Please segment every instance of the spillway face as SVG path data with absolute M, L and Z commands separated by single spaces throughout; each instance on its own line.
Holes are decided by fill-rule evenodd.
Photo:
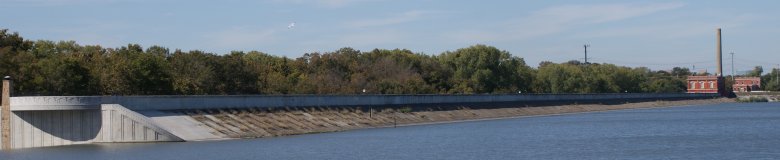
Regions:
M 188 141 L 227 138 L 254 138 L 313 133 L 342 131 L 351 129 L 381 127 L 390 127 L 398 125 L 453 121 L 463 120 L 549 114 L 560 113 L 620 109 L 624 107 L 617 106 L 575 107 L 564 108 L 560 107 L 527 107 L 521 106 L 491 109 L 471 109 L 469 105 L 442 109 L 437 107 L 417 109 L 412 112 L 410 107 L 381 108 L 366 109 L 366 107 L 313 107 L 291 108 L 249 108 L 227 109 L 185 110 L 166 111 L 168 115 L 187 115 L 178 119 L 175 123 L 181 123 L 189 120 L 187 129 L 202 128 L 197 130 L 209 131 L 207 136 L 202 135 L 189 138 L 178 133 L 193 133 L 191 132 L 176 132 L 180 129 L 168 129 L 173 133 Z M 156 122 L 159 117 L 152 117 Z
M 242 109 L 219 109 L 197 110 L 187 110 L 173 111 L 179 114 L 187 115 L 204 126 L 212 129 L 212 134 L 218 137 L 229 138 L 247 138 L 268 137 L 309 133 L 326 132 L 338 131 L 359 128 L 392 125 L 393 121 L 391 115 L 386 112 L 376 112 L 372 114 L 370 119 L 368 113 L 354 108 L 316 108 L 294 109 L 244 108 Z M 407 121 L 411 118 L 404 114 L 398 114 L 397 121 Z
M 361 128 L 379 127 L 413 123 L 445 121 L 464 119 L 470 119 L 478 116 L 478 113 L 472 113 L 449 111 L 442 111 L 434 114 L 421 112 L 410 112 L 404 109 L 379 108 L 371 112 L 355 107 L 311 107 L 309 108 L 252 108 L 230 109 L 186 110 L 170 111 L 176 114 L 187 115 L 205 127 L 210 128 L 214 136 L 225 138 L 249 138 L 268 137 L 312 133 L 340 131 Z

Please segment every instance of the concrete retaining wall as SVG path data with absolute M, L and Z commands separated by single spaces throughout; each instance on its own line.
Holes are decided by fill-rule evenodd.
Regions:
M 66 111 L 56 110 L 48 111 L 14 111 L 11 118 L 11 148 L 24 148 L 63 145 L 91 143 L 94 140 L 102 138 L 101 133 L 101 115 L 100 110 L 70 110 Z
M 150 120 L 145 116 L 129 110 L 119 105 L 113 104 L 105 104 L 99 109 L 69 110 L 50 110 L 16 111 L 12 111 L 11 124 L 12 129 L 11 136 L 11 148 L 25 148 L 79 144 L 83 144 L 99 142 L 152 142 L 175 141 L 182 141 L 181 139 L 158 127 Z
M 118 104 L 103 104 L 101 108 L 102 114 L 102 124 L 101 128 L 103 137 L 97 140 L 96 142 L 147 142 L 182 141 L 182 139 L 170 133 L 166 130 L 162 129 L 153 121 L 146 116 L 130 110 Z
M 49 96 L 27 97 L 11 97 L 11 111 L 50 110 L 66 110 L 99 109 L 101 104 L 119 104 L 134 111 L 149 110 L 207 109 L 259 107 L 295 107 L 318 106 L 359 106 L 382 105 L 430 104 L 453 103 L 520 102 L 565 101 L 590 101 L 624 99 L 681 99 L 712 98 L 719 95 L 713 94 L 689 94 L 685 93 L 665 94 L 651 94 L 638 93 L 634 94 L 527 94 L 483 95 L 294 95 L 272 96 L 152 96 Z

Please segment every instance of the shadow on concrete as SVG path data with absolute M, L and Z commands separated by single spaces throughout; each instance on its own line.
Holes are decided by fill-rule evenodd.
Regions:
M 51 110 L 47 111 L 15 111 L 12 113 L 19 117 L 18 121 L 13 122 L 12 126 L 14 130 L 22 129 L 19 131 L 11 131 L 15 141 L 22 140 L 24 144 L 32 142 L 34 144 L 25 144 L 24 146 L 30 147 L 62 145 L 68 143 L 87 141 L 92 140 L 97 137 L 101 127 L 102 121 L 100 110 Z M 15 127 L 20 125 L 22 127 Z

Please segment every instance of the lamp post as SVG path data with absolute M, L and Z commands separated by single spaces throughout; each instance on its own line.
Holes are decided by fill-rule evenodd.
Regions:
M 373 109 L 371 105 L 369 105 L 369 112 L 368 110 L 369 114 L 369 118 L 372 118 L 372 115 Z M 365 87 L 363 90 L 362 88 L 362 94 L 365 95 L 366 91 Z

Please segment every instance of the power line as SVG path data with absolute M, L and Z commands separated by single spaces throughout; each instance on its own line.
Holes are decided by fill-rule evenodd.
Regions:
M 650 63 L 636 62 L 626 61 L 616 60 L 601 58 L 597 58 L 591 57 L 591 59 L 601 59 L 606 62 L 609 62 L 617 64 L 622 64 L 641 65 L 653 65 L 657 66 L 666 65 L 684 65 L 701 64 L 712 63 L 712 61 L 704 61 L 686 62 L 666 63 Z
M 771 62 L 761 61 L 749 59 L 735 58 L 736 60 L 743 61 L 751 62 L 759 64 L 768 64 L 770 65 L 778 63 L 776 62 Z

